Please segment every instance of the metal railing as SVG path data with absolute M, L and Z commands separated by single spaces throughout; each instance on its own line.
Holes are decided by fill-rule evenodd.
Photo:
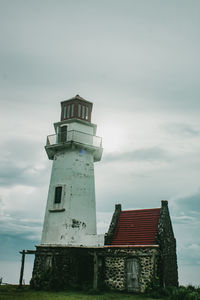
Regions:
M 67 131 L 52 135 L 47 136 L 47 141 L 46 146 L 50 146 L 54 145 L 61 144 L 69 142 L 75 142 L 85 144 L 91 146 L 97 147 L 101 147 L 102 145 L 102 138 L 97 136 L 95 136 L 82 132 L 74 130 L 70 130 L 72 131 Z

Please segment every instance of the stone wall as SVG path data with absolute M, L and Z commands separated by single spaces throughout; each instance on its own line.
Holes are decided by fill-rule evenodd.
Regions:
M 88 287 L 92 287 L 93 283 L 93 249 L 69 247 L 37 247 L 36 255 L 35 256 L 34 267 L 31 282 L 32 287 L 36 289 L 59 289 L 57 290 L 80 287 L 81 288 Z
M 169 213 L 168 206 L 168 202 L 164 200 L 163 199 L 161 210 L 158 227 L 157 242 L 160 246 L 160 250 L 159 269 L 158 269 L 160 281 L 162 286 L 178 286 L 178 269 L 177 265 L 176 246 L 176 240 L 174 236 L 173 230 Z
M 113 247 L 109 248 L 105 248 L 105 264 L 104 277 L 105 285 L 109 288 L 113 290 L 126 291 L 127 289 L 127 259 L 132 258 L 137 258 L 139 266 L 138 277 L 138 288 L 134 288 L 136 289 L 132 291 L 140 292 L 144 292 L 149 283 L 151 283 L 153 279 L 155 279 L 157 272 L 158 248 L 148 247 L 142 248 L 144 247 L 128 247 L 118 248 Z
M 117 225 L 118 220 L 121 210 L 121 204 L 116 204 L 115 206 L 115 210 L 113 215 L 112 218 L 109 228 L 108 233 L 105 234 L 105 245 L 110 245 L 112 241 L 114 235 L 115 229 Z
M 107 288 L 112 290 L 125 291 L 127 290 L 127 260 L 131 258 L 137 259 L 139 267 L 138 272 L 138 287 L 132 291 L 144 292 L 147 286 L 156 276 L 157 268 L 158 248 L 154 247 L 123 247 L 119 248 L 113 247 L 86 248 L 76 247 L 37 247 L 31 284 L 33 288 L 38 289 L 58 289 L 56 290 L 75 288 L 94 288 L 95 279 L 97 283 L 95 288 L 102 289 Z
M 107 257 L 105 257 L 105 262 L 104 260 L 105 266 L 105 272 L 104 276 L 105 280 L 105 285 L 109 288 L 113 290 L 121 290 L 119 291 L 125 290 L 125 260 L 123 257 L 119 257 L 109 256 Z

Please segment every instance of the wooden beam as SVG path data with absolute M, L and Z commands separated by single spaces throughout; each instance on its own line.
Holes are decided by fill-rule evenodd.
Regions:
M 25 254 L 35 254 L 36 252 L 36 250 L 25 250 L 18 252 L 22 254 L 23 254 L 23 251 L 25 251 Z
M 24 269 L 25 257 L 25 252 L 27 251 L 23 250 L 24 251 L 20 252 L 22 254 L 21 267 L 20 273 L 19 286 L 21 287 L 22 286 L 23 278 Z

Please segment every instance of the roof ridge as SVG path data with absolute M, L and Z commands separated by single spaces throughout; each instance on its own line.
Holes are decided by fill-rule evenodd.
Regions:
M 141 209 L 127 210 L 123 210 L 120 212 L 125 212 L 138 211 L 145 211 L 156 210 L 160 210 L 160 208 L 151 208 L 149 209 Z

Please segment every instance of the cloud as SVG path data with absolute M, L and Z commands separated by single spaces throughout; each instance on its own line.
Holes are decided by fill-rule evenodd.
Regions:
M 46 183 L 46 180 L 48 176 L 48 168 L 39 167 L 32 165 L 25 167 L 23 167 L 17 166 L 17 162 L 16 164 L 10 161 L 0 161 L 0 186 L 5 186 L 3 187 L 17 185 L 22 185 L 37 186 L 43 184 L 41 183 Z
M 10 236 L 20 236 L 27 239 L 33 240 L 40 239 L 41 231 L 42 227 L 42 223 L 40 219 L 22 219 L 18 217 L 7 215 L 2 216 L 1 214 L 0 226 L 1 224 L 0 234 L 7 234 Z
M 108 231 L 108 230 L 112 216 L 112 215 L 114 211 L 112 212 L 97 212 L 97 230 L 98 234 L 103 234 Z M 113 208 L 114 210 L 114 207 Z
M 8 212 L 3 206 L 1 200 L 0 228 L 0 236 L 1 244 L 0 242 L 1 261 L 6 261 L 19 259 L 19 251 L 26 249 L 34 249 L 34 245 L 40 243 L 42 227 L 41 219 L 37 218 L 37 219 L 30 218 L 24 219 L 18 217 L 14 214 L 8 214 Z
M 2 63 L 3 68 L 1 72 L 5 90 L 11 90 L 16 95 L 19 88 L 25 93 L 25 98 L 34 97 L 37 102 L 44 88 L 49 91 L 48 100 L 52 93 L 70 92 L 75 89 L 83 90 L 106 105 L 120 103 L 126 98 L 126 105 L 133 109 L 138 106 L 143 110 L 155 110 L 166 109 L 183 111 L 187 109 L 194 109 L 199 108 L 199 88 L 198 84 L 199 72 L 198 52 L 199 46 L 199 18 L 197 14 L 199 3 L 191 5 L 185 2 L 179 6 L 179 2 L 163 4 L 155 3 L 150 5 L 143 0 L 136 3 L 132 1 L 120 2 L 112 1 L 108 3 L 95 1 L 75 2 L 69 0 L 66 4 L 63 0 L 58 6 L 53 2 L 43 1 L 41 5 L 38 1 L 24 3 L 24 1 L 20 1 L 16 4 L 12 4 L 13 10 L 11 10 L 9 1 L 2 3 L 1 15 Z M 75 14 L 78 22 L 74 22 Z
M 1 149 L 0 168 L 0 186 L 26 185 L 35 186 L 41 185 L 47 181 L 49 171 L 48 160 L 44 160 L 44 153 L 41 153 L 41 148 L 40 143 L 34 141 L 26 138 L 21 138 L 17 139 L 13 138 L 2 143 Z
M 152 147 L 154 148 L 147 148 L 134 150 L 129 152 L 119 153 L 114 152 L 116 153 L 107 154 L 103 156 L 103 162 L 109 163 L 107 162 L 112 162 L 119 161 L 117 162 L 124 161 L 130 162 L 132 161 L 136 161 L 153 162 L 151 163 L 158 161 L 167 161 L 171 160 L 171 158 L 170 154 L 166 151 L 162 149 L 157 147 Z
M 40 214 L 35 214 L 33 210 L 31 208 L 31 204 L 29 207 L 31 209 L 30 213 L 26 213 L 26 217 L 22 210 L 20 213 L 16 213 L 16 208 L 12 209 L 8 207 L 3 199 L 0 199 L 0 204 L 1 208 L 0 215 L 0 234 L 3 235 L 7 235 L 17 237 L 17 236 L 22 237 L 25 239 L 31 239 L 35 240 L 40 239 L 42 224 L 42 220 Z
M 180 137 L 181 136 L 188 138 L 193 137 L 199 137 L 200 135 L 200 130 L 195 128 L 195 127 L 189 124 L 179 123 L 168 123 L 170 124 L 166 124 L 162 127 L 171 135 L 176 135 Z
M 197 219 L 191 216 L 185 215 L 181 215 L 183 216 L 177 216 L 175 217 L 174 215 L 173 219 L 173 223 L 176 224 L 189 224 L 193 223 L 193 225 L 196 220 Z
M 178 253 L 179 263 L 183 264 L 184 265 L 200 265 L 200 243 L 198 240 L 195 244 L 195 241 L 187 243 L 187 242 L 183 245 L 181 245 L 178 241 Z
M 31 249 L 31 250 L 35 250 L 34 244 L 35 245 L 39 244 L 40 240 L 38 239 L 28 239 L 22 235 L 17 234 L 15 235 L 10 235 L 7 233 L 5 234 L 0 234 L 1 244 L 0 242 L 1 261 L 8 261 L 13 260 L 20 259 L 20 256 L 19 251 Z
M 174 205 L 173 203 L 174 209 L 178 215 L 185 215 L 195 217 L 199 217 L 200 219 L 200 192 L 197 192 L 197 193 L 185 196 L 174 200 Z
M 200 197 L 200 193 L 197 192 L 192 194 L 174 199 L 171 203 L 170 210 L 171 211 L 172 223 L 174 228 L 175 236 L 177 240 L 178 262 L 182 265 L 200 265 L 200 239 L 199 235 L 200 221 L 200 206 L 199 201 Z

